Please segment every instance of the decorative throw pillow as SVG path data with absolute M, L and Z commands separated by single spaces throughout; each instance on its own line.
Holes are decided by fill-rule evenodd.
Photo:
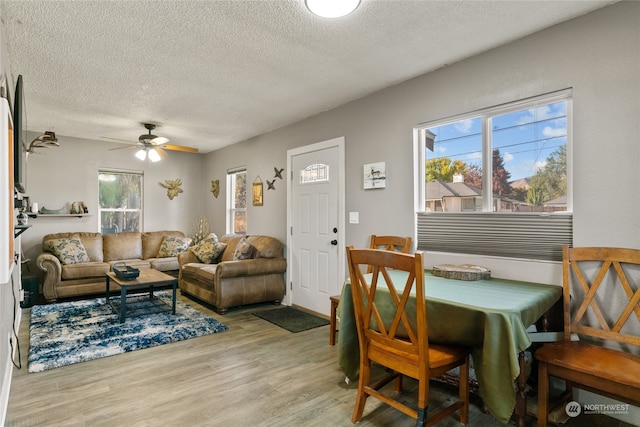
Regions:
M 208 264 L 216 263 L 219 258 L 227 247 L 227 244 L 219 241 L 217 236 L 213 233 L 212 233 L 189 250 L 202 262 Z
M 45 241 L 45 250 L 46 250 L 52 253 L 60 260 L 62 264 L 68 265 L 77 263 L 90 262 L 90 259 L 83 244 L 78 235 L 73 235 L 72 237 L 53 239 Z
M 258 254 L 258 250 L 247 240 L 247 237 L 243 237 L 236 247 L 234 254 L 234 260 L 240 260 L 251 259 L 255 258 Z
M 179 253 L 187 251 L 192 240 L 191 238 L 183 237 L 170 236 L 166 236 L 163 240 L 157 255 L 156 258 L 173 257 L 178 255 Z

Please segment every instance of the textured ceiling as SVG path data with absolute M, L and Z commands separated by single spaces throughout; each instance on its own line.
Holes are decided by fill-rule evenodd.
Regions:
M 331 20 L 315 17 L 305 9 L 303 0 L 167 1 L 79 1 L 1 1 L 2 17 L 10 64 L 10 82 L 23 74 L 27 112 L 27 129 L 35 132 L 54 130 L 62 142 L 65 136 L 105 141 L 102 136 L 134 141 L 145 131 L 140 123 L 149 122 L 160 124 L 154 134 L 170 138 L 172 144 L 190 146 L 205 153 L 289 124 L 465 58 L 615 2 L 611 1 L 478 1 L 447 1 L 363 0 L 359 10 L 344 18 Z

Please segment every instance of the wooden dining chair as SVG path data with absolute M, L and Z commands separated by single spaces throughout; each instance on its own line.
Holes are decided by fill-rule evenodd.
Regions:
M 401 252 L 404 253 L 410 253 L 411 249 L 412 237 L 390 236 L 383 236 L 371 235 L 370 244 L 369 249 L 382 249 Z M 329 341 L 331 346 L 335 345 L 335 339 L 337 331 L 337 309 L 339 304 L 340 296 L 338 295 L 330 296 L 330 337 Z M 372 271 L 368 271 L 369 274 Z
M 383 236 L 371 235 L 370 244 L 369 249 L 380 249 L 399 252 L 404 253 L 410 253 L 411 249 L 412 237 L 390 236 Z M 367 272 L 371 274 L 371 270 L 368 269 Z
M 360 370 L 357 396 L 352 419 L 354 423 L 362 419 L 367 397 L 372 396 L 415 419 L 417 426 L 431 425 L 459 410 L 459 421 L 464 424 L 468 421 L 469 401 L 469 360 L 470 348 L 429 344 L 425 294 L 424 262 L 421 251 L 413 255 L 384 250 L 358 249 L 347 246 L 347 256 L 360 350 Z M 460 367 L 459 400 L 435 413 L 427 416 L 427 407 L 429 392 L 429 380 L 455 367 Z M 402 375 L 416 379 L 418 383 L 418 398 L 417 407 L 411 407 L 395 399 L 381 388 L 396 379 L 396 391 L 402 391 Z M 372 361 L 386 368 L 390 374 L 374 384 L 370 384 Z M 407 272 L 406 281 L 394 283 L 390 270 Z M 371 267 L 373 274 L 363 274 L 364 267 Z
M 632 249 L 597 247 L 569 248 L 566 244 L 563 248 L 563 290 L 564 336 L 562 341 L 546 344 L 535 352 L 535 356 L 538 361 L 538 427 L 547 426 L 549 407 L 549 377 L 553 376 L 565 380 L 566 390 L 565 397 L 571 398 L 573 386 L 640 407 L 640 332 L 637 327 L 640 320 L 640 250 Z

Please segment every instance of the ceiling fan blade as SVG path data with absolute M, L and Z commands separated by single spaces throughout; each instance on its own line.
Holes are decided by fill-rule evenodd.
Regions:
M 156 137 L 150 140 L 150 142 L 151 144 L 156 145 L 161 145 L 166 143 L 169 142 L 169 139 L 165 137 Z
M 109 149 L 109 151 L 119 150 L 126 149 L 136 148 L 138 146 L 136 145 L 127 145 L 129 146 L 118 147 Z
M 101 138 L 106 139 L 117 141 L 125 142 L 131 144 L 136 144 L 136 141 L 127 140 L 116 138 L 101 136 Z
M 163 160 L 165 158 L 167 157 L 167 152 L 162 148 L 158 147 L 154 147 L 155 149 Z
M 167 144 L 162 146 L 163 149 L 168 150 L 179 151 L 196 153 L 198 150 L 197 148 L 187 147 L 186 146 L 170 145 Z

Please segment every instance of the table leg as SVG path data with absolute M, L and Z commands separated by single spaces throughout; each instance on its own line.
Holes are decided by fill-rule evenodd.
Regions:
M 110 278 L 107 274 L 106 277 L 106 301 L 104 301 L 108 304 L 109 304 L 110 292 Z
M 525 427 L 526 407 L 526 395 L 525 391 L 526 387 L 526 379 L 525 352 L 521 351 L 518 356 L 520 372 L 517 379 L 517 383 L 516 406 L 515 411 L 518 418 L 518 423 L 519 427 Z
M 127 287 L 125 286 L 121 286 L 120 306 L 120 323 L 124 323 L 125 322 L 126 314 L 126 299 Z
M 175 314 L 176 312 L 176 301 L 177 285 L 177 281 L 176 279 L 173 283 L 172 290 L 172 314 Z
M 152 300 L 153 298 L 153 294 L 154 290 L 153 285 L 152 283 L 149 287 L 150 289 L 150 295 L 149 299 Z

